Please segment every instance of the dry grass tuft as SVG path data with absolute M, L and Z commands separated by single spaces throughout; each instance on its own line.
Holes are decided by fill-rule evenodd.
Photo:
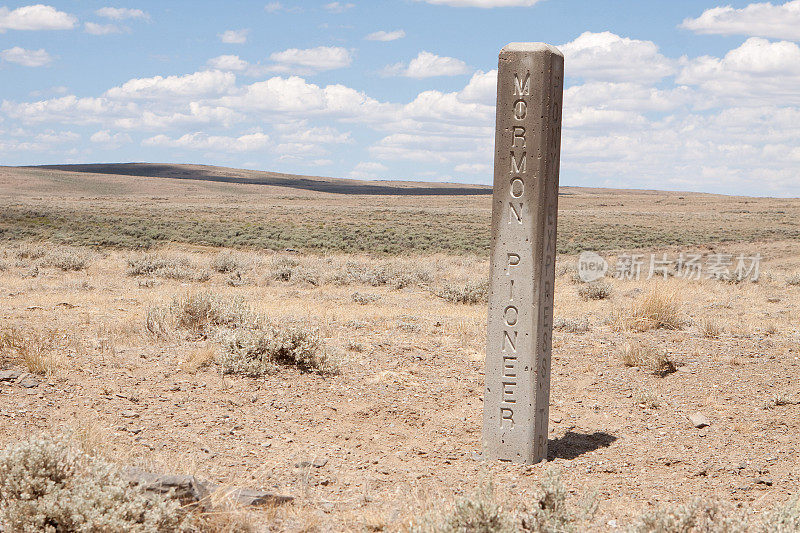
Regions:
M 24 365 L 29 372 L 41 375 L 55 375 L 63 365 L 63 355 L 62 351 L 69 342 L 69 336 L 56 329 L 49 330 L 42 332 L 36 331 L 22 332 L 15 328 L 7 328 L 0 332 L 0 355 L 19 362 Z
M 187 330 L 195 336 L 207 337 L 213 328 L 222 326 L 229 327 L 236 327 L 244 325 L 251 317 L 250 309 L 241 297 L 233 298 L 220 298 L 209 291 L 197 294 L 189 293 L 175 299 L 170 307 L 175 318 L 175 327 Z
M 188 371 L 192 373 L 212 363 L 216 357 L 217 351 L 215 348 L 207 344 L 196 348 L 191 351 L 187 360 L 183 366 Z
M 621 354 L 621 358 L 624 364 L 629 367 L 638 367 L 649 371 L 656 375 L 663 377 L 677 370 L 676 365 L 670 360 L 666 351 L 641 342 L 627 343 L 623 349 Z
M 681 329 L 686 321 L 680 307 L 678 295 L 673 291 L 669 291 L 662 287 L 656 287 L 639 299 L 633 302 L 628 312 L 619 317 L 618 324 L 623 328 L 641 332 L 653 329 L 665 329 L 674 330 Z
M 796 272 L 787 276 L 786 281 L 787 285 L 792 286 L 800 286 L 800 272 Z
M 700 332 L 704 337 L 709 338 L 718 338 L 723 332 L 723 328 L 715 318 L 706 317 L 700 322 L 699 326 Z

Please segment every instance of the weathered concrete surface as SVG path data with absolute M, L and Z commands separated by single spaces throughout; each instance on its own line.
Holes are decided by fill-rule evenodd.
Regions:
M 482 445 L 483 457 L 530 464 L 547 458 L 547 448 L 556 228 L 564 62 L 563 56 L 555 47 L 542 43 L 511 43 L 502 50 L 499 57 L 491 254 L 491 277 L 487 342 Z

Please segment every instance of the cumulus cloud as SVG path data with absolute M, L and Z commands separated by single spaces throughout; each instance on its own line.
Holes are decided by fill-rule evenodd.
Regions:
M 405 37 L 406 35 L 405 30 L 399 29 L 401 30 L 387 31 L 381 30 L 368 34 L 365 38 L 366 40 L 387 42 L 397 40 Z
M 143 99 L 173 97 L 192 97 L 221 95 L 227 93 L 235 86 L 236 78 L 233 73 L 216 70 L 209 70 L 182 76 L 158 76 L 147 78 L 133 78 L 121 86 L 112 88 L 105 92 L 105 96 L 118 99 Z
M 90 140 L 92 143 L 101 144 L 108 148 L 117 148 L 125 144 L 131 143 L 132 139 L 128 133 L 112 133 L 108 130 L 100 130 L 91 135 Z
M 322 7 L 326 10 L 333 13 L 340 13 L 355 7 L 355 4 L 351 3 L 335 1 L 326 4 Z
M 731 104 L 740 104 L 745 99 L 752 105 L 761 105 L 765 103 L 780 103 L 800 106 L 800 46 L 790 41 L 771 42 L 762 38 L 752 37 L 737 48 L 730 51 L 722 58 L 703 56 L 691 61 L 685 66 L 677 77 L 677 83 L 697 86 L 707 94 L 697 105 L 704 106 Z
M 358 179 L 373 179 L 385 173 L 389 170 L 387 166 L 378 162 L 367 161 L 363 162 L 359 162 L 349 174 L 350 177 Z
M 35 5 L 25 6 L 12 10 L 5 7 L 0 7 L 0 34 L 7 30 L 27 30 L 31 31 L 40 30 L 64 30 L 73 29 L 77 22 L 76 17 L 58 10 L 51 6 L 39 4 Z
M 101 17 L 119 21 L 129 19 L 149 19 L 149 15 L 145 12 L 139 9 L 125 8 L 104 7 L 95 11 L 96 15 Z
M 701 34 L 742 35 L 793 40 L 800 40 L 800 0 L 793 0 L 781 5 L 774 5 L 770 2 L 748 4 L 745 8 L 737 9 L 730 6 L 718 7 L 706 10 L 698 18 L 686 18 L 679 27 Z
M 350 132 L 342 132 L 331 126 L 310 126 L 307 120 L 302 120 L 276 125 L 275 130 L 280 136 L 281 141 L 287 143 L 300 143 L 309 145 L 320 144 L 348 144 L 353 142 Z
M 0 60 L 6 62 L 13 63 L 28 67 L 39 67 L 47 65 L 52 62 L 52 57 L 44 49 L 34 50 L 29 50 L 19 47 L 13 47 L 13 48 L 1 51 L 0 54 Z
M 207 63 L 212 69 L 227 71 L 243 71 L 249 68 L 249 63 L 236 55 L 222 55 L 209 59 Z
M 250 29 L 240 29 L 238 30 L 228 30 L 218 35 L 221 41 L 222 42 L 228 44 L 242 44 L 246 43 Z
M 268 58 L 276 63 L 271 69 L 275 71 L 300 74 L 324 71 L 347 67 L 353 62 L 350 51 L 341 47 L 320 46 L 315 48 L 305 49 L 293 48 L 271 54 Z
M 84 26 L 84 32 L 94 35 L 105 35 L 122 33 L 130 30 L 129 29 L 113 24 L 101 24 L 93 22 L 87 22 Z
M 275 77 L 245 86 L 238 94 L 221 98 L 220 104 L 242 112 L 252 113 L 256 112 L 267 113 L 292 113 L 295 117 L 314 115 L 362 116 L 373 112 L 377 114 L 381 107 L 380 103 L 368 97 L 363 93 L 342 85 L 330 85 L 323 87 L 306 82 L 303 78 L 294 76 L 287 78 Z
M 413 59 L 407 64 L 402 62 L 389 66 L 384 69 L 384 74 L 388 76 L 401 76 L 420 79 L 423 78 L 439 76 L 452 76 L 466 74 L 470 72 L 470 70 L 466 63 L 456 58 L 440 56 L 434 54 L 426 51 L 422 51 Z
M 416 0 L 423 1 L 430 4 L 437 5 L 443 5 L 455 7 L 471 7 L 486 8 L 509 7 L 530 7 L 542 0 Z
M 595 33 L 585 32 L 574 40 L 559 46 L 569 67 L 568 75 L 581 77 L 585 79 L 620 82 L 629 81 L 643 83 L 652 83 L 676 72 L 676 61 L 668 58 L 659 53 L 657 45 L 651 41 L 637 40 L 619 36 L 610 32 Z
M 167 148 L 178 148 L 190 150 L 198 150 L 214 152 L 244 152 L 261 150 L 268 146 L 270 142 L 269 136 L 261 132 L 243 135 L 239 137 L 221 136 L 211 136 L 201 132 L 197 132 L 184 135 L 178 138 L 172 138 L 162 134 L 142 140 L 142 146 L 147 146 Z

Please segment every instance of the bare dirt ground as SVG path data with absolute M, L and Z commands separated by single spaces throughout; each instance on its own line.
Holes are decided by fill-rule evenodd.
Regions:
M 190 243 L 162 245 L 149 252 L 169 266 L 159 274 L 131 276 L 129 263 L 145 253 L 117 247 L 64 248 L 62 244 L 35 244 L 33 237 L 86 244 L 48 218 L 49 234 L 32 233 L 36 218 L 19 234 L 19 218 L 0 216 L 0 335 L 23 335 L 37 348 L 27 358 L 0 349 L 0 369 L 23 373 L 13 380 L 0 381 L 0 446 L 43 432 L 69 432 L 86 449 L 120 463 L 162 472 L 188 473 L 220 483 L 266 489 L 294 496 L 295 502 L 272 509 L 241 511 L 243 520 L 257 530 L 304 531 L 406 530 L 417 520 L 492 482 L 498 500 L 510 509 L 529 507 L 546 470 L 556 468 L 574 500 L 595 491 L 600 505 L 589 529 L 608 532 L 627 527 L 637 515 L 661 505 L 714 497 L 760 514 L 799 492 L 800 471 L 800 250 L 794 236 L 800 201 L 574 189 L 562 204 L 569 225 L 590 219 L 617 242 L 640 243 L 604 253 L 611 259 L 625 252 L 762 254 L 759 283 L 676 279 L 606 280 L 611 292 L 601 300 L 583 299 L 575 275 L 575 255 L 561 254 L 558 259 L 553 353 L 549 461 L 532 466 L 475 461 L 480 445 L 486 306 L 479 293 L 473 304 L 444 299 L 448 288 L 473 289 L 488 277 L 488 262 L 481 253 L 421 253 L 412 247 L 398 254 L 295 253 L 248 250 L 234 252 L 236 268 L 221 273 L 212 267 L 222 250 Z M 280 221 L 312 206 L 332 220 L 358 227 L 363 198 L 307 192 L 283 197 L 278 186 L 262 196 L 250 185 L 168 180 L 148 191 L 120 178 L 47 176 L 13 190 L 15 171 L 0 175 L 4 212 L 72 206 L 76 211 L 144 209 L 152 197 L 164 221 L 211 216 L 248 222 L 247 213 Z M 176 330 L 160 339 L 146 329 L 148 311 L 171 304 L 176 297 L 205 294 L 241 299 L 276 323 L 301 321 L 319 332 L 326 350 L 340 371 L 329 376 L 285 366 L 260 378 L 221 373 L 219 340 Z M 389 196 L 377 198 L 368 208 L 402 217 L 419 210 L 457 228 L 484 223 L 488 198 Z M 629 319 L 650 294 L 674 307 L 675 328 L 630 328 Z M 672 361 L 676 371 L 658 377 L 645 364 L 627 367 L 625 354 L 638 347 Z M 62 256 L 83 261 L 74 272 L 57 267 Z M 702 412 L 711 425 L 696 429 L 687 417 Z M 575 243 L 596 242 L 604 236 L 574 233 Z M 674 244 L 679 235 L 696 235 L 697 244 Z M 765 234 L 762 227 L 774 221 L 783 234 Z M 235 205 L 236 190 L 243 192 L 242 206 Z
M 583 301 L 562 256 L 556 299 L 557 330 L 554 334 L 550 461 L 534 466 L 481 463 L 471 457 L 480 447 L 481 404 L 485 306 L 451 303 L 422 288 L 275 280 L 270 274 L 271 254 L 245 254 L 253 268 L 243 273 L 244 284 L 231 287 L 228 274 L 212 273 L 208 281 L 156 279 L 151 282 L 125 274 L 128 252 L 97 253 L 84 271 L 68 272 L 42 266 L 32 278 L 30 261 L 16 258 L 13 246 L 0 253 L 8 269 L 0 274 L 0 323 L 6 329 L 46 333 L 57 340 L 34 387 L 6 381 L 0 385 L 0 443 L 5 444 L 39 432 L 74 431 L 90 449 L 123 464 L 138 464 L 154 470 L 195 474 L 221 483 L 269 489 L 297 497 L 296 503 L 248 517 L 253 524 L 276 530 L 320 530 L 401 529 L 438 502 L 467 494 L 490 480 L 507 506 L 525 505 L 547 468 L 556 467 L 571 493 L 597 491 L 601 506 L 593 525 L 601 531 L 625 524 L 645 509 L 661 504 L 713 496 L 761 510 L 787 499 L 798 487 L 800 346 L 800 289 L 785 280 L 800 268 L 800 258 L 793 244 L 773 243 L 757 249 L 768 259 L 759 284 L 680 280 L 612 281 L 609 299 Z M 172 341 L 157 341 L 144 330 L 146 311 L 188 291 L 242 296 L 258 311 L 277 321 L 301 318 L 320 328 L 327 350 L 341 362 L 340 374 L 329 377 L 288 368 L 258 379 L 222 374 L 215 363 L 194 371 L 189 362 L 205 350 L 219 350 L 212 339 L 192 339 L 178 333 Z M 618 330 L 631 305 L 652 289 L 675 294 L 686 325 L 677 330 Z M 441 279 L 468 279 L 487 275 L 484 259 L 431 255 L 411 260 Z M 662 378 L 622 362 L 625 346 L 629 342 L 645 342 L 666 352 L 678 370 Z M 187 256 L 196 270 L 205 272 L 217 251 L 172 248 L 158 253 L 164 257 Z M 319 258 L 299 258 L 300 265 L 333 270 L 350 260 L 396 262 L 353 257 L 328 262 Z M 712 424 L 697 430 L 687 419 L 700 410 Z M 5 357 L 1 367 L 26 371 L 25 362 Z M 752 245 L 729 250 L 750 252 Z

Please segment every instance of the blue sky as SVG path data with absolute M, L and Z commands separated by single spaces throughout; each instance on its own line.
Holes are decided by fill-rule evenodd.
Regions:
M 0 165 L 135 161 L 209 164 L 338 177 L 491 183 L 497 53 L 509 41 L 543 41 L 559 46 L 566 56 L 566 73 L 561 183 L 567 185 L 684 190 L 750 195 L 800 196 L 800 0 L 766 3 L 690 0 L 471 0 L 229 1 L 224 3 L 193 1 L 111 3 L 96 1 L 4 4 L 0 4 Z

